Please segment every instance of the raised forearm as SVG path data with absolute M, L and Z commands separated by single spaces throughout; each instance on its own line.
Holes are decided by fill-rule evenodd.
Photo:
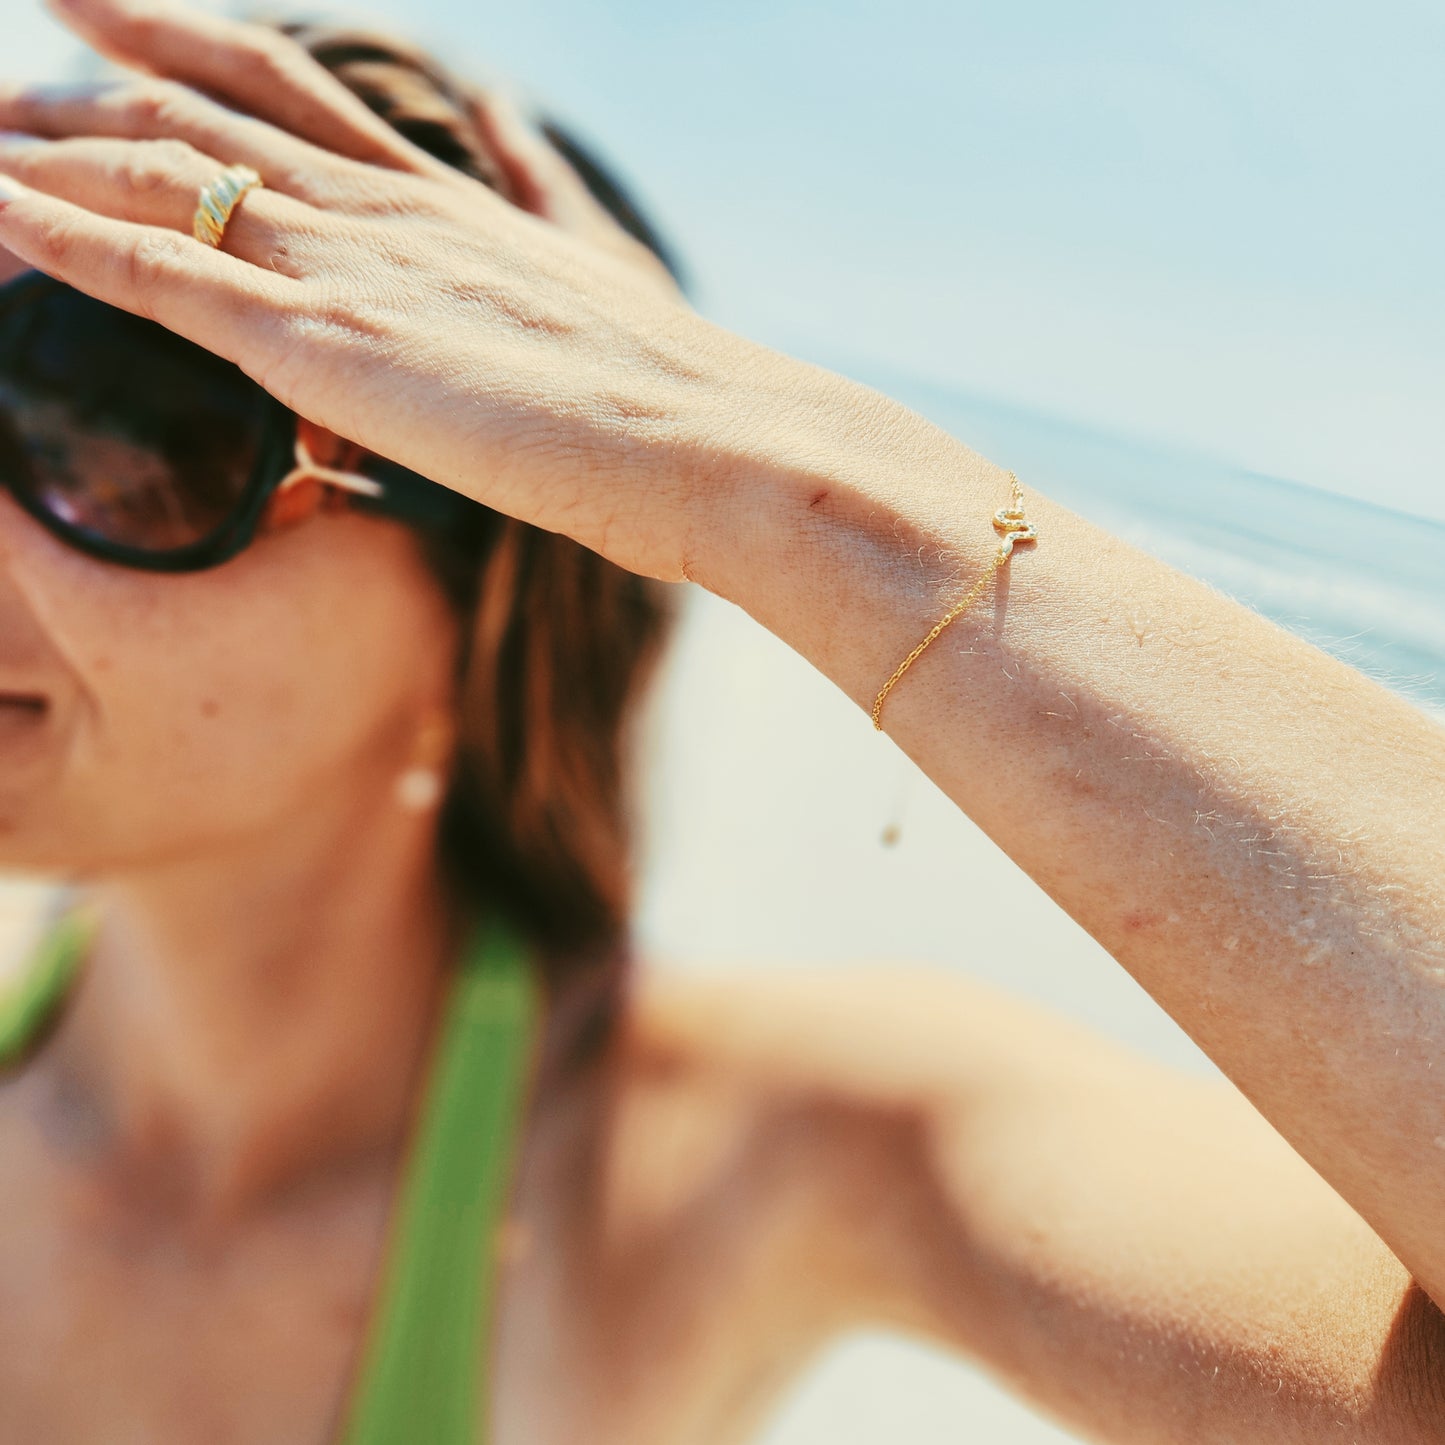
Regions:
M 887 698 L 883 726 L 920 767 L 1134 975 L 1304 1155 L 1365 1217 L 1442 1303 L 1445 1299 L 1445 1063 L 1435 1067 L 1445 1030 L 1445 730 L 1391 693 L 1245 608 L 1028 491 L 1039 543 L 1019 550 L 995 590 L 940 635 Z M 694 540 L 694 578 L 739 605 L 828 674 L 865 711 L 899 661 L 986 566 L 998 544 L 989 519 L 1009 499 L 1006 474 L 903 408 L 825 373 L 779 360 L 755 372 L 756 404 L 738 408 L 749 438 L 723 450 L 727 482 Z

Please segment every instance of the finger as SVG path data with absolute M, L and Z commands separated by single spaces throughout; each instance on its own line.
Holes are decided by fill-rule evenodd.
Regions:
M 503 92 L 493 90 L 473 96 L 470 110 L 485 143 L 497 159 L 513 186 L 518 206 L 538 216 L 565 225 L 581 216 L 606 218 L 606 213 L 595 201 L 582 180 L 561 155 L 549 145 L 541 133 L 529 125 L 516 105 Z
M 50 10 L 103 54 L 131 66 L 169 77 L 322 148 L 355 160 L 436 176 L 448 169 L 391 128 L 296 41 L 268 26 L 212 15 L 164 0 L 47 0 Z
M 191 234 L 202 189 L 219 177 L 224 168 L 220 162 L 175 139 L 136 141 L 101 138 L 73 138 L 53 141 L 0 133 L 0 172 L 18 179 L 31 188 L 120 220 Z M 242 259 L 296 278 L 302 274 L 295 246 L 300 237 L 315 230 L 320 217 L 313 208 L 266 186 L 248 191 L 233 210 L 221 247 Z
M 519 206 L 643 269 L 673 294 L 678 286 L 665 264 L 649 248 L 626 231 L 594 195 L 575 168 L 502 92 L 493 91 L 473 97 L 471 109 L 475 124 L 509 180 Z
M 237 113 L 181 85 L 166 81 L 146 79 L 68 85 L 0 86 L 0 127 L 44 138 L 79 136 L 116 137 L 137 140 L 180 139 L 227 164 L 249 164 L 274 188 L 318 206 L 335 202 L 338 184 L 364 168 L 255 119 Z
M 284 354 L 284 329 L 297 313 L 302 284 L 246 263 L 167 228 L 140 225 L 99 216 L 68 201 L 30 189 L 7 177 L 0 179 L 0 247 L 20 257 L 27 264 L 101 300 L 158 323 L 240 366 L 263 387 L 278 354 Z

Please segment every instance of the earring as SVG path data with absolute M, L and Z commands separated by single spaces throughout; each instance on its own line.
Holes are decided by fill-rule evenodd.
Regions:
M 396 779 L 394 793 L 398 805 L 409 812 L 424 813 L 436 807 L 443 798 L 448 777 L 443 770 L 448 764 L 454 739 L 454 725 L 449 715 L 439 712 L 428 717 L 421 726 L 415 739 L 412 762 Z
M 879 841 L 886 847 L 894 847 L 900 842 L 905 795 L 909 783 L 913 777 L 912 767 L 907 758 L 900 754 L 896 761 L 897 768 L 895 794 L 891 820 L 884 825 Z
M 395 794 L 398 804 L 407 811 L 422 813 L 436 806 L 441 800 L 443 789 L 443 779 L 439 772 L 430 768 L 418 766 L 409 768 L 399 775 L 395 787 Z

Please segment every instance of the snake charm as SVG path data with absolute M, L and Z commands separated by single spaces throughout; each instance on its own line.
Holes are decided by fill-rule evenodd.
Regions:
M 1000 534 L 1000 550 L 987 569 L 981 573 L 967 592 L 904 659 L 880 690 L 873 704 L 872 717 L 875 729 L 882 731 L 881 710 L 887 696 L 909 667 L 953 620 L 964 613 L 983 593 L 990 581 L 1009 560 L 1016 542 L 1033 542 L 1037 540 L 1037 529 L 1024 515 L 1022 490 L 1016 476 L 1011 470 L 1008 474 L 1012 489 L 1012 503 L 995 513 L 993 524 Z
M 1015 542 L 1029 542 L 1037 540 L 1037 532 L 1033 524 L 1027 521 L 1020 505 L 999 509 L 992 522 L 1001 535 L 1000 562 L 1009 560 Z

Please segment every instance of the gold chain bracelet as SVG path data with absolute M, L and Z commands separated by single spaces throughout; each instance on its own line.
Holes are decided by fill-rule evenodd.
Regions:
M 1012 503 L 995 514 L 992 524 L 1000 534 L 1000 547 L 987 568 L 965 595 L 932 629 L 924 639 L 911 651 L 884 685 L 873 704 L 872 714 L 875 730 L 882 730 L 880 715 L 885 698 L 907 669 L 952 621 L 965 612 L 982 594 L 997 571 L 1007 564 L 1016 542 L 1037 541 L 1037 530 L 1024 516 L 1022 489 L 1015 474 L 1010 470 L 1009 475 L 1012 488 Z

